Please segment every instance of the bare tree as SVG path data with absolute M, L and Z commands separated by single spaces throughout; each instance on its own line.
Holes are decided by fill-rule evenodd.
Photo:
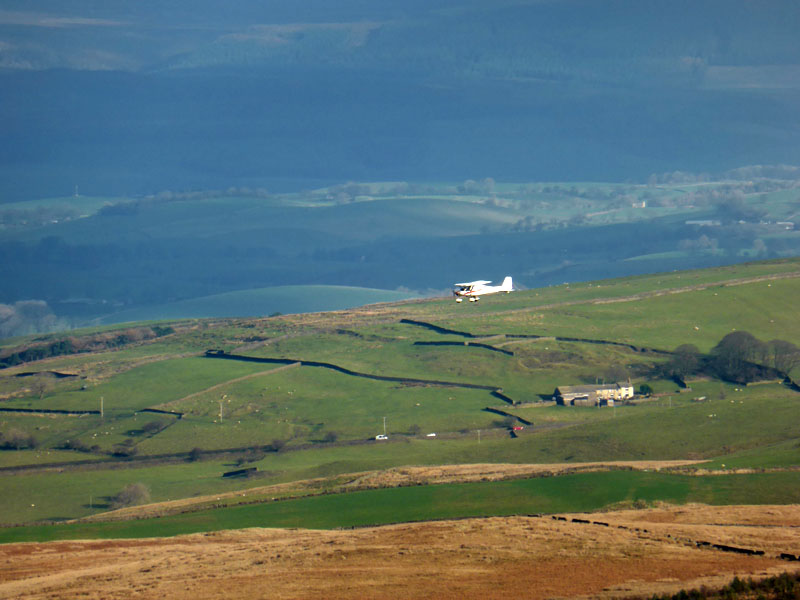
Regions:
M 667 363 L 666 367 L 670 375 L 682 379 L 696 372 L 700 363 L 700 352 L 696 345 L 690 344 L 682 344 L 674 350 L 671 360 Z
M 271 444 L 269 446 L 273 452 L 279 452 L 286 446 L 287 442 L 286 440 L 278 438 L 272 440 Z
M 38 443 L 34 436 L 24 431 L 17 429 L 11 429 L 5 433 L 0 432 L 0 448 L 5 449 L 12 449 L 16 450 L 29 448 L 32 449 L 37 447 Z
M 39 373 L 33 377 L 30 387 L 31 391 L 41 400 L 49 388 L 50 384 L 50 377 L 44 373 Z
M 800 364 L 800 348 L 790 342 L 784 340 L 776 339 L 771 341 L 767 344 L 772 366 L 778 371 L 784 374 L 788 374 L 796 367 Z
M 112 500 L 111 507 L 115 509 L 146 503 L 150 501 L 150 492 L 148 487 L 142 483 L 134 483 L 126 485 Z
M 760 341 L 751 334 L 745 331 L 736 331 L 726 335 L 711 351 L 714 358 L 714 366 L 719 376 L 730 381 L 743 382 L 752 380 L 754 373 L 754 363 L 759 363 L 764 361 L 766 357 L 767 345 Z

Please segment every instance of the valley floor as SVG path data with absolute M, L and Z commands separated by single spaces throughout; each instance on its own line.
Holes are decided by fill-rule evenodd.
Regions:
M 303 598 L 348 599 L 392 596 L 397 599 L 430 598 L 560 598 L 645 596 L 702 586 L 720 587 L 736 576 L 758 578 L 771 574 L 800 570 L 800 563 L 781 559 L 780 554 L 800 552 L 800 505 L 711 507 L 699 504 L 591 514 L 474 519 L 406 524 L 350 530 L 253 529 L 155 539 L 7 544 L 0 547 L 0 598 L 172 598 L 176 599 L 257 598 Z M 748 555 L 714 548 L 713 544 L 763 551 L 763 555 Z

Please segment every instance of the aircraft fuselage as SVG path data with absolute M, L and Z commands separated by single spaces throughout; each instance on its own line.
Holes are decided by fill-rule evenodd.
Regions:
M 497 293 L 501 292 L 510 293 L 513 289 L 512 278 L 508 275 L 500 286 L 495 286 L 489 285 L 491 281 L 484 280 L 462 283 L 456 283 L 453 292 L 457 302 L 462 302 L 464 298 L 468 298 L 470 302 L 475 302 L 479 300 L 482 295 Z

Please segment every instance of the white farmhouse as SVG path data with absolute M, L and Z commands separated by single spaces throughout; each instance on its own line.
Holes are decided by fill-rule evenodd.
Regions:
M 558 404 L 570 406 L 598 406 L 607 405 L 612 406 L 614 402 L 634 398 L 634 389 L 631 382 L 596 385 L 560 386 L 555 389 L 553 397 Z

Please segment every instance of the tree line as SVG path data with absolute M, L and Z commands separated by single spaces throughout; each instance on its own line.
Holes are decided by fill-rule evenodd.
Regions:
M 693 344 L 682 344 L 675 349 L 670 360 L 662 366 L 663 374 L 680 382 L 693 375 L 702 374 L 710 375 L 729 382 L 744 384 L 763 379 L 786 377 L 800 364 L 800 348 L 788 341 L 779 339 L 763 342 L 747 331 L 733 331 L 722 338 L 711 350 L 709 354 L 704 354 Z
M 80 337 L 72 336 L 42 344 L 35 344 L 15 349 L 0 357 L 0 369 L 53 357 L 122 347 L 137 342 L 153 339 L 174 333 L 174 329 L 169 326 L 134 327 L 123 331 L 102 333 Z

